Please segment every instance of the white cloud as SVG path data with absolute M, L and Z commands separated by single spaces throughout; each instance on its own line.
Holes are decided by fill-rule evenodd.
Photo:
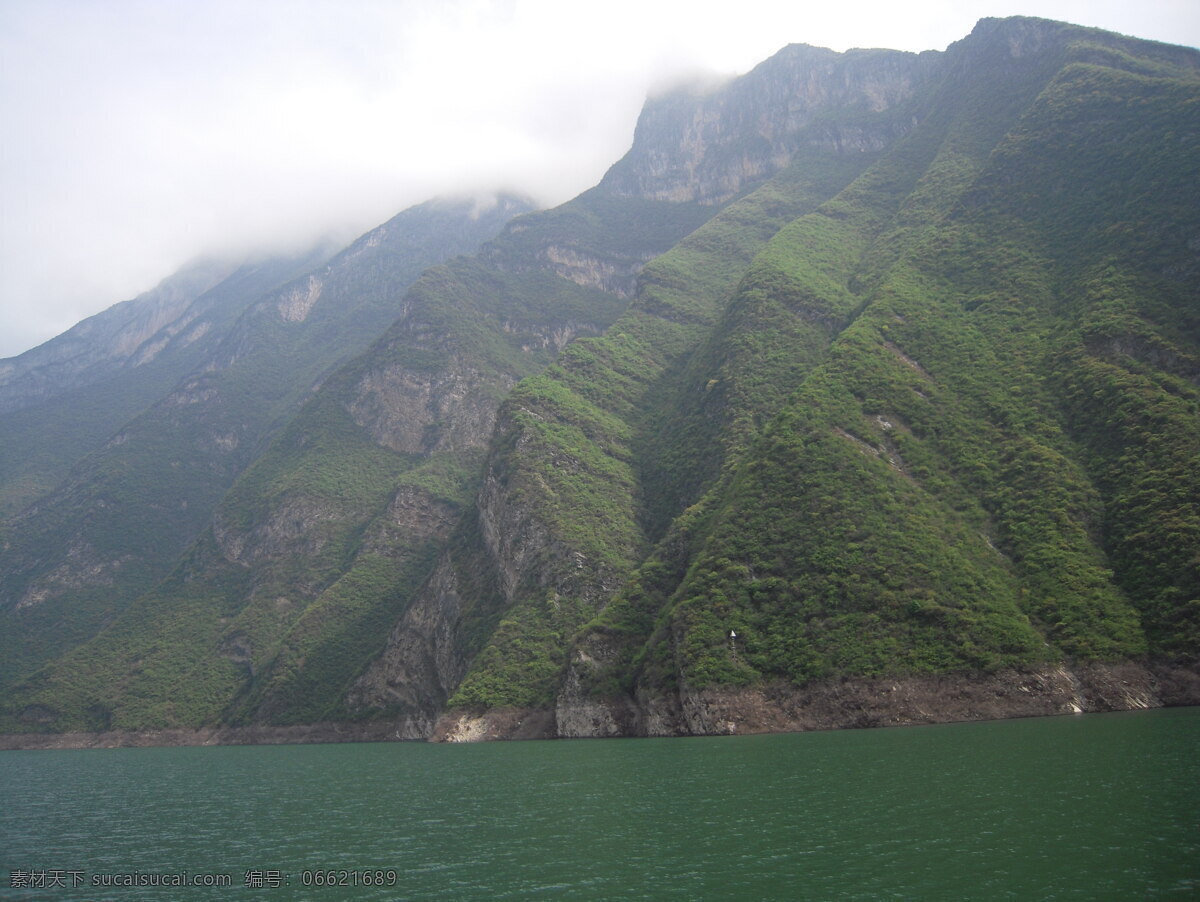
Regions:
M 627 147 L 647 88 L 681 71 L 743 72 L 787 43 L 941 50 L 985 15 L 1034 14 L 1180 43 L 1200 43 L 1194 0 L 1128 2 L 848 2 L 820 5 L 760 0 L 575 3 L 547 0 L 275 0 L 163 3 L 152 0 L 6 0 L 0 7 L 0 319 L 0 357 L 15 354 L 110 304 L 140 292 L 199 252 L 300 242 L 329 226 L 361 231 L 438 192 L 505 186 L 525 190 L 547 203 L 559 203 L 594 183 Z

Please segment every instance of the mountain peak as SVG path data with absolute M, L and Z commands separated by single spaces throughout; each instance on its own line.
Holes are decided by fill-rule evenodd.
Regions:
M 910 99 L 926 68 L 920 55 L 892 50 L 859 50 L 842 53 L 806 44 L 789 44 L 741 77 L 713 85 L 686 87 L 648 99 L 639 118 L 631 150 L 606 173 L 599 189 L 620 196 L 715 205 L 725 203 L 787 166 L 800 147 L 820 143 L 843 143 L 847 152 L 879 149 L 896 135 L 896 124 L 889 120 L 855 123 L 856 134 L 845 140 L 829 122 L 851 114 L 883 114 Z

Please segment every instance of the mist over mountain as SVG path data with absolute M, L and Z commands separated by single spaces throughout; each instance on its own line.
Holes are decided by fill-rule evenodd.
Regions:
M 2 447 L 33 449 L 65 434 L 72 452 L 41 469 L 0 460 L 0 498 L 11 499 L 0 546 L 1 726 L 9 733 L 105 732 L 107 741 L 143 741 L 153 730 L 234 742 L 306 737 L 447 739 L 702 734 L 895 724 L 1200 702 L 1200 170 L 1200 52 L 1043 19 L 987 19 L 943 52 L 844 51 L 791 44 L 739 79 L 680 86 L 647 100 L 628 151 L 594 188 L 549 211 L 506 197 L 487 210 L 438 202 L 407 211 L 324 262 L 293 257 L 250 272 L 196 268 L 0 369 L 2 417 L 23 424 Z M 65 428 L 62 412 L 82 408 L 108 385 L 137 400 L 98 406 L 95 425 Z M 138 373 L 158 360 L 178 361 L 145 382 Z
M 365 347 L 402 310 L 404 291 L 425 267 L 458 253 L 473 251 L 515 213 L 529 208 L 526 200 L 501 195 L 484 204 L 473 199 L 432 201 L 404 211 L 331 257 L 328 250 L 208 275 L 217 284 L 163 312 L 165 289 L 117 306 L 42 347 L 10 361 L 16 388 L 38 376 L 53 405 L 27 406 L 6 415 L 24 427 L 5 434 L 0 496 L 33 503 L 7 521 L 0 563 L 5 591 L 16 595 L 3 617 L 13 613 L 12 636 L 23 638 L 4 661 L 4 671 L 18 662 L 37 662 L 86 638 L 164 575 L 206 522 L 215 504 L 237 476 L 331 371 Z M 33 457 L 49 433 L 55 446 L 52 457 Z M 62 412 L 82 414 L 64 421 Z

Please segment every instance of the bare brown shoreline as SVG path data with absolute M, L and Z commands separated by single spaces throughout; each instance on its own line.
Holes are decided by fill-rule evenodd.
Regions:
M 358 722 L 331 722 L 286 726 L 257 725 L 129 731 L 0 734 L 0 750 L 74 749 L 415 741 L 458 742 L 534 739 L 760 734 L 978 721 L 1200 705 L 1200 664 L 1124 662 L 981 674 L 936 675 L 829 681 L 802 687 L 779 683 L 747 688 L 708 690 L 658 698 L 561 701 L 556 709 L 501 708 L 482 711 L 457 710 L 444 713 L 437 721 L 405 717 Z

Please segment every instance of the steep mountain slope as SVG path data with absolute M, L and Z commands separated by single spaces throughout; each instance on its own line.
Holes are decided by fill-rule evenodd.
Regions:
M 520 217 L 476 258 L 458 258 L 426 272 L 404 296 L 401 316 L 368 351 L 333 374 L 221 503 L 210 528 L 171 577 L 146 594 L 108 629 L 36 677 L 25 717 L 55 725 L 124 728 L 252 719 L 286 723 L 315 719 L 337 711 L 348 684 L 380 650 L 388 630 L 428 571 L 433 555 L 473 491 L 499 399 L 523 376 L 546 365 L 576 334 L 599 334 L 625 306 L 617 288 L 612 272 L 635 271 L 640 261 L 670 246 L 713 212 L 712 208 L 624 199 L 616 203 L 593 193 L 556 210 Z M 563 258 L 559 247 L 571 247 L 571 263 L 562 276 Z
M 18 676 L 94 635 L 130 602 L 164 576 L 206 525 L 219 498 L 320 381 L 341 362 L 362 351 L 402 310 L 403 292 L 424 268 L 455 254 L 473 251 L 527 203 L 503 196 L 488 207 L 471 200 L 430 202 L 406 211 L 367 234 L 318 269 L 258 296 L 206 358 L 165 396 L 107 438 L 104 445 L 79 463 L 62 486 L 5 524 L 6 537 L 0 553 L 0 620 L 5 638 L 2 676 Z
M 234 720 L 289 722 L 344 714 L 344 690 L 381 649 L 390 626 L 404 611 L 479 481 L 480 466 L 501 397 L 522 377 L 543 368 L 574 335 L 600 333 L 623 310 L 640 269 L 716 213 L 729 194 L 747 190 L 783 163 L 778 157 L 735 175 L 716 173 L 722 188 L 704 191 L 704 203 L 646 198 L 610 181 L 557 209 L 518 219 L 475 259 L 454 261 L 425 275 L 405 297 L 402 316 L 368 354 L 339 371 L 220 505 L 209 536 L 202 538 L 173 577 L 143 597 L 105 632 L 36 678 L 21 695 L 26 719 L 49 726 L 127 727 Z M 782 180 L 741 217 L 725 225 L 711 275 L 723 291 L 732 270 L 720 255 L 744 257 L 797 209 L 812 203 L 810 188 Z M 895 73 L 877 61 L 914 56 L 884 52 L 858 55 L 850 66 L 814 48 L 795 48 L 785 77 L 799 84 L 827 71 L 856 78 L 850 119 L 886 90 Z M 868 157 L 860 147 L 839 155 L 827 128 L 805 130 L 799 125 L 832 101 L 822 93 L 779 128 L 778 143 L 799 148 L 821 142 L 822 199 L 860 170 Z M 679 99 L 665 96 L 649 104 L 629 156 L 654 159 L 684 140 L 677 130 L 644 125 Z M 755 103 L 767 110 L 780 75 L 768 66 L 714 93 L 714 98 L 757 84 Z M 718 138 L 691 147 L 698 158 L 723 158 L 722 134 L 734 134 L 743 104 L 713 118 Z M 888 114 L 873 127 L 893 134 L 901 121 Z M 637 175 L 640 167 L 624 163 L 620 170 Z M 890 90 L 906 94 L 907 81 Z
M 353 698 L 366 709 L 408 715 L 396 698 L 451 699 L 440 735 L 599 735 L 836 725 L 1143 705 L 1157 698 L 1150 673 L 1123 661 L 1196 656 L 1198 473 L 1195 173 L 1199 157 L 1197 53 L 1036 20 L 986 21 L 947 53 L 909 106 L 913 125 L 844 190 L 781 229 L 739 274 L 729 303 L 705 313 L 706 337 L 681 343 L 676 330 L 646 325 L 666 307 L 655 276 L 670 254 L 646 268 L 634 307 L 602 340 L 574 343 L 545 375 L 520 384 L 504 406 L 475 514 Z M 433 687 L 412 666 L 431 645 L 449 679 Z M 687 303 L 704 295 L 684 281 Z
M 192 533 L 199 536 L 168 578 L 151 586 L 102 630 L 5 693 L 5 730 L 209 728 L 355 719 L 391 736 L 453 739 L 703 733 L 866 725 L 1200 702 L 1200 204 L 1200 53 L 1038 19 L 985 20 L 943 54 L 788 47 L 744 77 L 706 91 L 681 90 L 647 102 L 631 150 L 592 191 L 557 209 L 517 218 L 477 255 L 431 269 L 405 294 L 399 320 L 363 354 L 335 371 Z M 98 587 L 112 556 L 81 580 Z M 107 496 L 76 509 L 101 518 Z
M 461 700 L 487 705 L 544 703 L 562 673 L 564 640 L 579 628 L 644 551 L 647 542 L 638 522 L 638 447 L 651 421 L 642 417 L 672 409 L 674 377 L 717 320 L 721 308 L 753 254 L 789 219 L 827 200 L 868 165 L 875 156 L 824 148 L 802 152 L 792 167 L 727 209 L 643 271 L 637 300 L 604 339 L 576 341 L 545 374 L 522 382 L 503 405 L 480 497 L 426 590 L 422 592 L 391 639 L 392 648 L 352 695 L 357 706 L 395 711 L 389 700 L 400 693 L 420 700 L 425 710 L 413 713 L 419 720 L 457 688 Z M 441 662 L 436 670 L 421 669 L 414 644 L 431 640 L 450 646 L 433 650 Z M 481 639 L 491 636 L 480 659 L 492 664 L 458 684 Z M 422 680 L 419 692 L 405 685 L 399 674 Z
M 246 262 L 197 261 L 145 294 L 91 317 L 57 338 L 10 360 L 0 361 L 0 516 L 11 516 L 55 487 L 79 459 L 97 448 L 136 415 L 165 395 L 180 379 L 210 357 L 246 308 L 268 291 L 324 263 L 337 249 L 322 244 L 300 253 Z

